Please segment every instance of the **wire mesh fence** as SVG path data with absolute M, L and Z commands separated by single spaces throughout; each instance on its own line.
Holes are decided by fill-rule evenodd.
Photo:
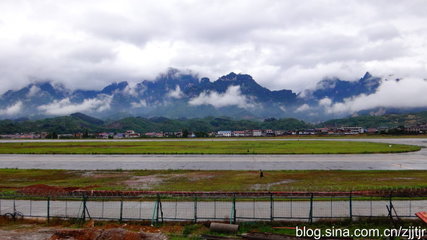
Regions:
M 427 207 L 427 196 L 395 196 L 391 194 L 370 196 L 365 194 L 359 195 L 350 192 L 348 193 L 333 194 L 303 193 L 296 194 L 290 193 L 248 193 L 206 194 L 197 194 L 193 195 L 188 193 L 146 194 L 127 196 L 91 196 L 86 194 L 76 195 L 39 196 L 27 195 L 0 195 L 0 215 L 17 216 L 36 218 L 46 218 L 49 222 L 50 218 L 63 218 L 129 221 L 150 221 L 154 223 L 165 221 L 224 221 L 232 223 L 246 221 L 314 221 L 322 219 L 354 219 L 360 217 L 375 217 L 398 216 L 404 218 L 414 218 L 416 212 L 425 211 Z

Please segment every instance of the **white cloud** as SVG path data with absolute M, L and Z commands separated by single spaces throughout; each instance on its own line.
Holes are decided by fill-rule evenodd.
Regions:
M 135 108 L 146 107 L 147 105 L 146 101 L 145 100 L 141 100 L 138 102 L 132 102 L 131 105 L 134 109 Z
M 308 104 L 304 104 L 300 106 L 294 111 L 297 112 L 303 112 L 311 109 L 311 108 Z
M 4 109 L 0 109 L 0 115 L 5 115 L 12 116 L 18 114 L 22 110 L 23 104 L 21 101 L 19 101 L 14 104 Z
M 326 107 L 330 107 L 332 103 L 332 100 L 330 98 L 326 97 L 322 99 L 320 99 L 318 104 L 320 105 L 318 106 Z
M 222 107 L 231 106 L 235 105 L 242 108 L 250 108 L 255 106 L 250 103 L 250 99 L 242 94 L 241 95 L 240 86 L 230 86 L 225 93 L 211 92 L 203 92 L 198 96 L 194 98 L 190 99 L 189 104 L 197 106 L 198 105 L 211 105 L 217 108 Z
M 327 108 L 328 113 L 353 113 L 362 110 L 377 108 L 406 108 L 427 107 L 427 80 L 411 78 L 405 78 L 398 81 L 385 81 L 379 88 L 376 93 L 369 95 L 364 94 L 353 98 L 347 99 L 342 103 L 336 103 Z
M 105 96 L 102 98 L 85 99 L 82 103 L 72 103 L 69 98 L 67 98 L 57 101 L 55 101 L 49 104 L 38 106 L 38 110 L 42 111 L 46 114 L 53 115 L 66 115 L 77 112 L 81 112 L 94 111 L 101 112 L 110 109 L 110 104 L 112 100 L 112 96 Z
M 40 92 L 40 88 L 34 85 L 30 88 L 30 89 L 27 95 L 27 97 L 32 97 L 36 95 Z
M 184 97 L 184 93 L 181 91 L 180 86 L 175 86 L 177 87 L 173 90 L 171 90 L 167 93 L 167 97 L 168 96 L 172 98 L 180 99 L 180 98 Z
M 127 94 L 131 96 L 136 97 L 138 96 L 138 92 L 137 89 L 129 85 L 128 85 L 123 89 L 123 93 Z

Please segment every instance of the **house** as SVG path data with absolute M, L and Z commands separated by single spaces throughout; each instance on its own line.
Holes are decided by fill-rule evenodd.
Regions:
M 215 137 L 216 136 L 216 132 L 208 132 L 208 137 Z
M 263 130 L 263 136 L 275 136 L 274 131 L 271 129 L 267 129 Z
M 74 133 L 74 138 L 80 139 L 83 138 L 84 134 L 80 132 L 76 133 Z
M 321 135 L 328 134 L 329 130 L 329 128 L 325 127 L 323 128 L 317 128 L 315 129 L 315 133 Z
M 337 132 L 345 135 L 355 135 L 359 134 L 364 133 L 364 129 L 361 127 L 342 127 L 337 129 Z
M 48 132 L 41 132 L 39 136 L 40 136 L 41 139 L 45 139 L 49 134 Z
M 124 134 L 125 138 L 135 138 L 140 137 L 140 134 L 135 132 L 134 130 L 127 130 Z
M 69 138 L 75 138 L 75 135 L 73 134 L 58 134 L 58 138 L 61 139 L 62 138 L 64 139 Z
M 218 137 L 230 137 L 232 136 L 232 132 L 230 131 L 218 131 L 216 135 Z
M 125 138 L 125 134 L 123 133 L 117 133 L 112 137 L 115 139 L 121 139 Z
M 102 132 L 103 133 L 98 133 L 96 136 L 96 138 L 101 139 L 108 139 L 110 135 L 110 133 Z
M 232 136 L 237 137 L 245 137 L 246 135 L 245 136 L 245 131 L 233 131 L 232 134 Z
M 275 130 L 274 133 L 275 136 L 282 136 L 286 134 L 286 131 L 282 130 Z
M 38 135 L 31 133 L 18 133 L 14 134 L 8 134 L 0 135 L 0 138 L 9 139 L 30 139 L 39 138 L 39 135 Z
M 379 133 L 388 133 L 389 131 L 389 127 L 379 127 L 378 130 Z
M 252 130 L 252 136 L 255 137 L 261 137 L 262 135 L 262 130 Z
M 410 133 L 415 134 L 422 133 L 421 128 L 418 126 L 405 126 L 404 130 L 406 133 Z
M 245 135 L 244 133 L 245 137 L 252 137 L 253 135 L 252 130 L 245 130 Z
M 163 137 L 163 133 L 161 132 L 146 132 L 148 133 L 144 133 L 145 136 L 150 137 Z
M 182 137 L 183 135 L 182 131 L 175 132 L 169 131 L 171 132 L 163 132 L 163 136 L 166 137 Z
M 365 131 L 369 134 L 373 134 L 378 133 L 378 129 L 376 128 L 369 128 Z

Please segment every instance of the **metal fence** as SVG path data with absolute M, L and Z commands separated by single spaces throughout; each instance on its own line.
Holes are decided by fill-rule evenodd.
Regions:
M 319 193 L 301 193 L 297 194 L 291 193 L 252 193 L 202 194 L 180 193 L 158 194 L 153 193 L 128 196 L 90 196 L 86 194 L 76 195 L 46 196 L 16 195 L 0 195 L 0 215 L 6 215 L 16 217 L 46 218 L 48 222 L 52 218 L 72 218 L 85 220 L 90 219 L 128 221 L 150 221 L 154 223 L 166 221 L 226 221 L 232 223 L 246 221 L 306 221 L 310 222 L 322 219 L 356 219 L 362 217 L 377 217 L 398 216 L 404 218 L 414 218 L 416 212 L 427 210 L 427 196 L 408 197 L 394 196 L 390 194 L 370 196 L 351 193 L 337 194 Z

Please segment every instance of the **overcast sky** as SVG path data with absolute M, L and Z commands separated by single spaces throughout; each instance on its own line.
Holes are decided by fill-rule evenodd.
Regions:
M 291 89 L 297 92 L 314 86 L 321 78 L 334 76 L 350 80 L 359 79 L 367 70 L 375 76 L 409 78 L 404 86 L 417 87 L 427 76 L 427 2 L 423 0 L 415 1 L 388 0 L 362 1 L 340 0 L 332 1 L 242 0 L 178 1 L 140 0 L 95 1 L 81 0 L 64 1 L 22 0 L 1 0 L 0 5 L 0 93 L 11 88 L 17 89 L 36 79 L 50 79 L 62 83 L 71 88 L 100 88 L 111 82 L 127 80 L 134 83 L 153 78 L 170 67 L 189 69 L 213 80 L 232 71 L 251 74 L 260 84 L 272 89 Z M 342 106 L 334 106 L 335 111 L 341 111 Z

